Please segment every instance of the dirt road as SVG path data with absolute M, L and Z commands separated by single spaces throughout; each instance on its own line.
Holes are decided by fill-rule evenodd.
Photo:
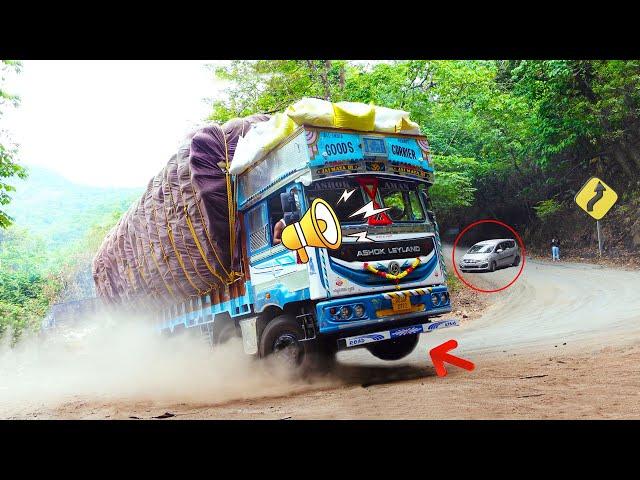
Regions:
M 160 402 L 154 399 L 103 401 L 93 398 L 77 398 L 59 405 L 42 405 L 14 415 L 20 418 L 150 418 L 170 411 L 176 418 L 263 419 L 340 419 L 383 418 L 422 419 L 457 418 L 640 418 L 640 272 L 618 270 L 592 265 L 527 260 L 523 274 L 515 284 L 505 291 L 489 295 L 490 305 L 479 319 L 465 321 L 458 327 L 423 335 L 418 347 L 408 358 L 395 362 L 378 361 L 365 350 L 340 352 L 338 368 L 332 375 L 292 392 L 220 402 Z M 450 367 L 448 377 L 437 377 L 428 356 L 429 349 L 451 338 L 457 339 L 459 346 L 453 353 L 476 362 L 476 369 L 470 372 Z M 506 284 L 517 273 L 515 267 L 488 274 L 464 274 L 470 282 L 488 288 Z

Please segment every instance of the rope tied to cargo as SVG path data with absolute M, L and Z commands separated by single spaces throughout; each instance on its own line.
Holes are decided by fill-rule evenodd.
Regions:
M 173 283 L 177 288 L 177 289 L 182 296 L 186 296 L 187 294 L 183 289 L 179 282 L 177 282 L 172 268 L 169 262 L 169 255 L 165 249 L 162 241 L 160 241 L 160 232 L 158 224 L 157 217 L 156 213 L 157 207 L 154 199 L 154 204 L 152 210 L 153 222 L 155 225 L 157 234 L 159 239 L 159 245 L 161 249 L 162 259 L 170 273 Z
M 161 271 L 155 254 L 154 245 L 152 241 L 149 241 L 149 248 L 155 265 L 159 275 L 162 279 L 165 286 L 167 290 L 174 299 L 176 298 L 174 293 L 170 286 L 166 281 Z
M 188 213 L 186 204 L 183 208 L 188 227 L 198 250 L 209 271 L 215 276 L 223 283 L 227 283 L 225 281 L 210 264 L 207 258 L 206 252 L 204 250 L 198 238 L 197 233 L 192 222 Z
M 229 237 L 230 241 L 230 251 L 229 280 L 225 283 L 230 284 L 243 277 L 241 272 L 236 272 L 233 268 L 234 253 L 236 244 L 235 231 L 235 202 L 232 188 L 231 175 L 229 172 L 230 166 L 228 151 L 228 145 L 226 135 L 223 130 L 223 135 L 225 150 L 225 175 L 227 191 L 228 211 L 230 233 Z
M 199 203 L 197 200 L 194 202 L 197 209 L 203 229 L 209 245 L 218 263 L 224 272 L 227 277 L 231 276 L 229 272 L 221 260 L 210 236 L 208 227 L 207 226 Z M 196 197 L 196 191 L 192 179 L 190 179 L 191 186 L 194 197 Z M 227 283 L 224 280 L 223 283 Z
M 199 296 L 210 290 L 213 286 L 204 278 L 202 276 L 194 261 L 194 260 L 189 251 L 189 247 L 184 233 L 182 229 L 179 229 L 179 232 L 182 237 L 184 248 L 185 246 L 185 252 L 190 261 L 195 273 L 202 283 L 203 283 L 207 286 L 207 290 L 203 290 L 199 287 L 195 285 L 189 275 L 181 256 L 178 251 L 172 233 L 170 236 L 173 248 L 180 260 L 179 263 L 189 282 L 196 291 Z M 171 205 L 177 218 L 179 209 L 171 188 L 169 188 L 169 192 L 171 201 Z M 183 197 L 182 189 L 180 186 L 178 193 L 182 199 L 182 204 L 185 205 L 186 203 Z M 178 164 L 176 162 L 176 169 L 178 168 Z
M 181 256 L 178 251 L 175 242 L 172 229 L 169 226 L 168 230 L 168 236 L 171 244 L 173 248 L 176 253 L 176 257 L 182 270 L 184 271 L 185 277 L 193 288 L 200 294 L 201 290 L 199 287 L 194 284 L 185 266 Z

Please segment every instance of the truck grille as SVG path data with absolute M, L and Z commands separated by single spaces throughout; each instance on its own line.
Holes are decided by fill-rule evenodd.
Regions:
M 432 237 L 425 237 L 427 238 L 382 242 L 352 243 L 343 243 L 339 249 L 328 251 L 330 257 L 350 262 L 358 261 L 363 262 L 367 262 L 398 259 L 411 258 L 428 255 L 435 250 L 435 245 Z

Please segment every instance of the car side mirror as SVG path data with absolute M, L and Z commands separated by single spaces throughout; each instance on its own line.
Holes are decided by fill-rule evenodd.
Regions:
M 496 253 L 500 253 L 504 251 L 502 250 L 504 249 L 500 248 L 496 250 Z

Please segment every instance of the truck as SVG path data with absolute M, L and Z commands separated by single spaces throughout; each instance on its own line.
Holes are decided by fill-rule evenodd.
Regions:
M 410 354 L 416 347 L 420 334 L 458 325 L 457 320 L 440 318 L 452 311 L 439 232 L 429 192 L 434 182 L 434 169 L 427 138 L 421 135 L 350 130 L 301 125 L 269 151 L 264 157 L 233 178 L 238 217 L 241 273 L 238 280 L 216 290 L 165 307 L 156 316 L 156 329 L 170 335 L 185 330 L 199 331 L 213 346 L 240 336 L 245 354 L 263 357 L 276 354 L 300 369 L 329 364 L 338 351 L 364 348 L 381 360 L 398 360 Z M 299 227 L 306 215 L 317 215 L 310 208 L 315 199 L 321 199 L 332 207 L 342 240 L 338 248 L 324 248 L 321 243 L 307 243 L 304 249 L 293 250 L 286 247 L 278 236 L 278 222 Z

